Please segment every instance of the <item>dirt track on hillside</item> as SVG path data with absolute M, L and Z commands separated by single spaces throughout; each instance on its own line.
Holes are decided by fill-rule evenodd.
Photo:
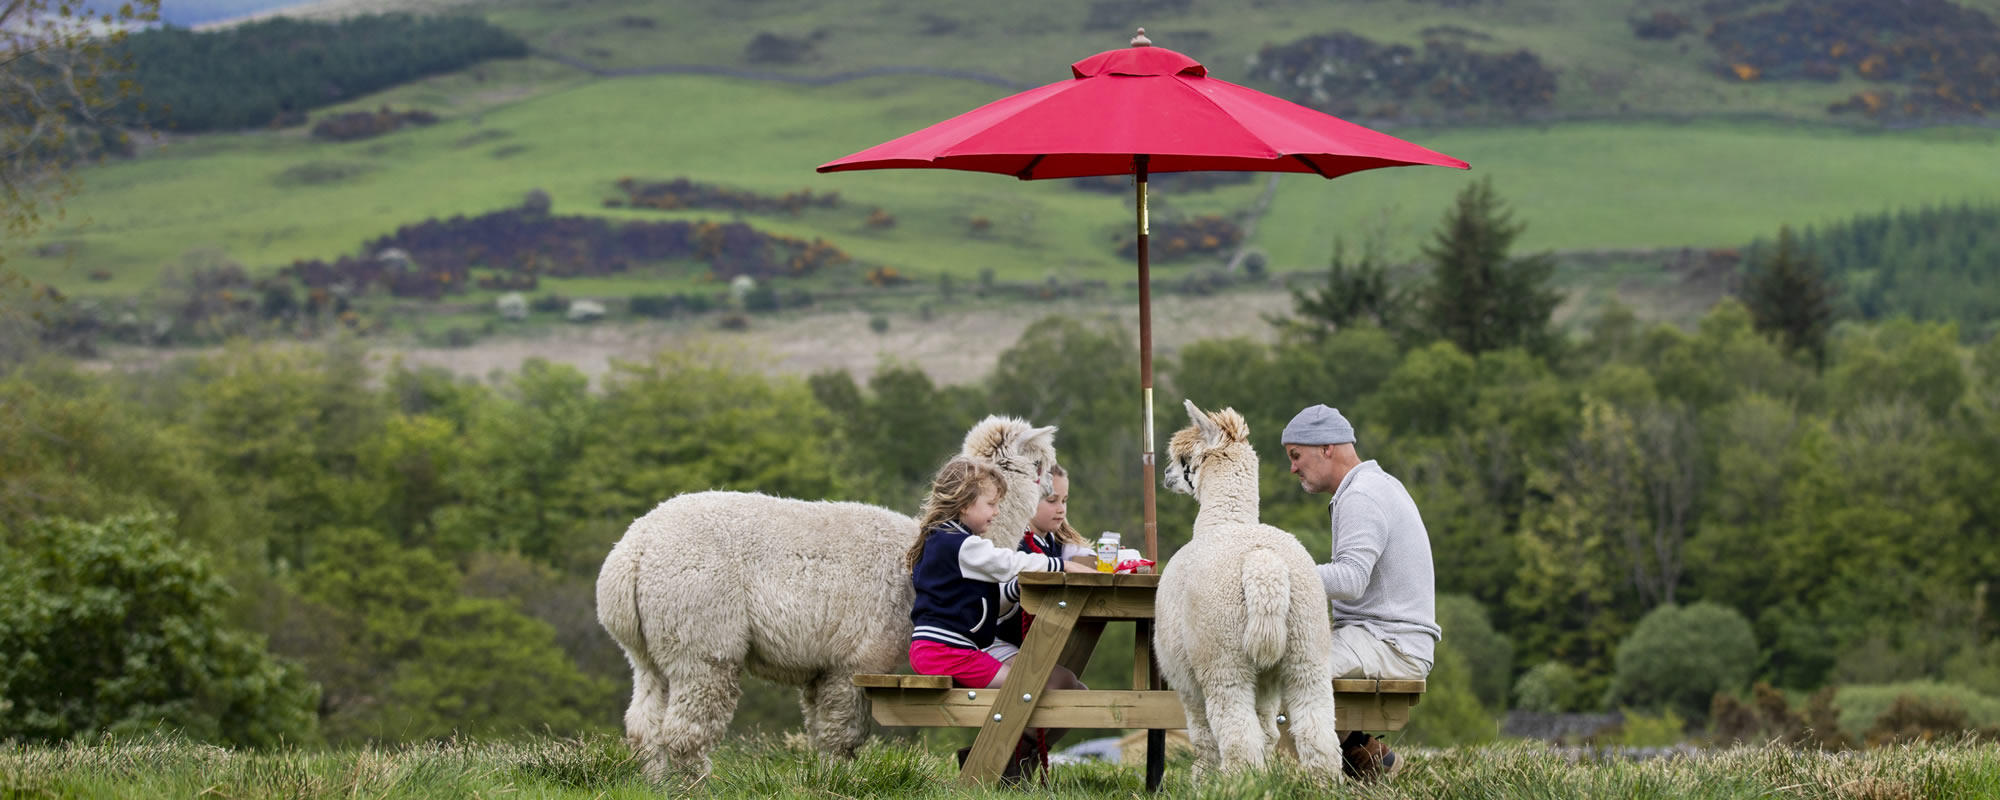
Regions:
M 483 376 L 494 370 L 512 370 L 529 357 L 572 364 L 593 378 L 607 373 L 613 360 L 640 360 L 666 349 L 720 352 L 772 374 L 805 374 L 843 367 L 864 381 L 885 358 L 918 366 L 940 383 L 965 383 L 980 379 L 991 370 L 1001 352 L 1014 344 L 1031 324 L 1053 314 L 1122 327 L 1136 338 L 1138 312 L 1134 304 L 1052 303 L 1045 306 L 935 314 L 929 322 L 914 314 L 888 314 L 889 330 L 878 334 L 869 329 L 870 314 L 858 311 L 754 319 L 750 330 L 737 332 L 717 330 L 711 321 L 645 324 L 641 323 L 571 328 L 536 337 L 493 336 L 466 348 L 386 346 L 375 351 L 384 358 L 401 357 L 407 364 L 437 366 L 462 375 Z M 1269 340 L 1273 330 L 1261 315 L 1289 312 L 1289 296 L 1279 291 L 1208 298 L 1156 298 L 1153 311 L 1156 356 L 1168 357 L 1180 346 L 1203 339 L 1245 336 Z

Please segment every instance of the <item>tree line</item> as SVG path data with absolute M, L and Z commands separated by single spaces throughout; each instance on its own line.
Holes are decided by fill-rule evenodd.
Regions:
M 484 381 L 394 364 L 379 373 L 353 341 L 280 349 L 243 344 L 146 372 L 91 372 L 52 358 L 0 366 L 0 564 L 0 616 L 0 677 L 0 738 L 38 741 L 175 727 L 201 739 L 241 745 L 412 740 L 618 728 L 627 667 L 593 618 L 595 569 L 629 522 L 674 493 L 722 488 L 916 508 L 928 475 L 979 415 L 1003 412 L 1062 427 L 1057 445 L 1074 478 L 1072 519 L 1085 530 L 1137 530 L 1140 508 L 1137 354 L 1131 332 L 1055 317 L 1029 328 L 982 381 L 953 386 L 891 361 L 862 381 L 843 371 L 771 378 L 728 350 L 664 353 L 591 380 L 574 368 L 535 360 Z M 1304 496 L 1288 474 L 1276 434 L 1299 407 L 1326 401 L 1357 422 L 1360 450 L 1409 485 L 1431 533 L 1445 641 L 1410 735 L 1435 743 L 1479 741 L 1502 709 L 1628 709 L 1706 727 L 1762 681 L 1783 695 L 1841 686 L 1842 720 L 1864 708 L 1859 689 L 1933 680 L 1980 710 L 2000 699 L 2000 613 L 1987 586 L 2000 566 L 2000 338 L 1971 346 L 1952 322 L 1841 322 L 1824 326 L 1823 356 L 1788 340 L 1781 316 L 1729 298 L 1690 329 L 1644 324 L 1615 306 L 1569 337 L 1553 330 L 1545 258 L 1508 252 L 1512 221 L 1490 186 L 1474 185 L 1447 214 L 1427 252 L 1434 270 L 1414 286 L 1379 285 L 1365 259 L 1343 261 L 1322 286 L 1302 290 L 1275 340 L 1205 340 L 1161 359 L 1157 418 L 1178 421 L 1180 398 L 1244 413 L 1263 461 L 1263 516 L 1327 557 L 1326 499 Z M 775 727 L 796 722 L 790 697 L 752 681 L 738 724 Z M 1187 539 L 1193 501 L 1160 493 L 1160 541 L 1168 556 Z M 1110 633 L 1086 678 L 1114 686 L 1130 667 Z
M 304 113 L 432 75 L 458 70 L 485 60 L 526 56 L 527 44 L 516 35 L 475 16 L 363 15 L 334 22 L 277 17 L 205 33 L 169 26 L 133 34 L 116 46 L 129 69 L 123 76 L 141 86 L 143 102 L 123 112 L 129 120 L 159 130 L 195 132 L 302 123 Z

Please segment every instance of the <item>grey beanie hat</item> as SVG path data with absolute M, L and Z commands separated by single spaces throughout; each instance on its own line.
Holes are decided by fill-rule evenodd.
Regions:
M 1338 410 L 1319 404 L 1307 408 L 1298 413 L 1283 430 L 1281 444 L 1298 444 L 1314 446 L 1353 443 L 1355 439 L 1353 427 Z

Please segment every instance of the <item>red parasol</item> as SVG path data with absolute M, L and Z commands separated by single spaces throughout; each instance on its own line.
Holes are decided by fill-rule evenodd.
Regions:
M 1013 95 L 953 118 L 818 167 L 819 172 L 910 168 L 951 169 L 1011 175 L 1023 180 L 1130 174 L 1136 175 L 1138 283 L 1140 294 L 1141 387 L 1145 406 L 1144 449 L 1145 553 L 1164 563 L 1157 549 L 1152 410 L 1152 361 L 1146 187 L 1149 173 L 1213 170 L 1311 173 L 1328 179 L 1359 171 L 1403 165 L 1434 165 L 1465 169 L 1465 162 L 1254 90 L 1209 77 L 1203 65 L 1180 53 L 1151 45 L 1141 28 L 1129 48 L 1103 52 L 1072 64 L 1072 79 Z

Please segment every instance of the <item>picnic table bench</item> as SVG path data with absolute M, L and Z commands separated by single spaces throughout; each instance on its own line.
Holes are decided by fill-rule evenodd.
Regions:
M 977 727 L 980 731 L 960 774 L 960 784 L 995 784 L 1025 728 L 1148 729 L 1146 787 L 1155 792 L 1164 769 L 1164 733 L 1187 726 L 1178 695 L 1163 684 L 1151 660 L 1151 631 L 1158 574 L 1089 574 L 1050 572 L 1022 574 L 1019 579 L 1021 604 L 1035 619 L 1002 687 L 994 688 L 954 688 L 949 676 L 856 674 L 852 681 L 870 697 L 873 719 L 886 726 Z M 1335 680 L 1337 727 L 1341 730 L 1391 731 L 1402 728 L 1425 688 L 1425 681 Z M 1081 676 L 1107 623 L 1125 621 L 1136 623 L 1132 689 L 1042 690 L 1058 663 Z

